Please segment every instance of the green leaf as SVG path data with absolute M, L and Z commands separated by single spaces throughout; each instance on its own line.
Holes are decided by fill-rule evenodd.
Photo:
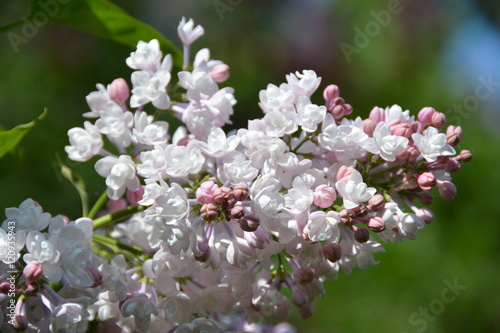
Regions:
M 69 181 L 75 188 L 79 194 L 81 200 L 82 206 L 82 216 L 88 216 L 88 195 L 86 190 L 86 186 L 84 180 L 77 174 L 73 173 L 72 169 L 65 165 L 59 157 L 57 157 L 57 162 L 60 169 L 61 175 Z
M 118 6 L 107 0 L 71 0 L 67 3 L 58 5 L 53 11 L 51 16 L 47 9 L 41 6 L 44 2 L 37 0 L 31 0 L 32 4 L 32 17 L 39 11 L 48 12 L 51 22 L 73 27 L 98 36 L 104 38 L 120 43 L 135 49 L 139 40 L 148 42 L 152 39 L 157 39 L 163 52 L 172 54 L 175 66 L 179 68 L 182 66 L 182 53 L 168 40 L 159 32 L 152 27 L 142 22 L 135 19 Z
M 1 131 L 0 134 L 0 159 L 7 153 L 12 151 L 20 142 L 27 133 L 40 121 L 45 117 L 47 113 L 47 109 L 45 109 L 43 113 L 36 119 L 30 123 L 19 125 L 12 129 L 7 131 Z

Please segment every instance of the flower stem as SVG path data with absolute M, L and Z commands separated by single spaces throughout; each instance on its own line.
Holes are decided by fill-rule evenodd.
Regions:
M 130 206 L 124 209 L 98 218 L 93 221 L 93 229 L 95 230 L 113 223 L 124 219 L 133 215 L 139 212 L 143 211 L 148 207 L 142 206 Z
M 99 210 L 102 206 L 108 199 L 107 191 L 106 189 L 98 199 L 90 211 L 88 215 L 88 218 L 93 219 L 96 215 Z
M 118 240 L 112 238 L 94 234 L 92 237 L 94 242 L 95 242 L 99 244 L 110 248 L 118 252 L 119 250 L 128 252 L 132 254 L 137 256 L 141 256 L 145 254 L 143 251 L 138 249 L 134 247 L 129 246 L 119 242 Z

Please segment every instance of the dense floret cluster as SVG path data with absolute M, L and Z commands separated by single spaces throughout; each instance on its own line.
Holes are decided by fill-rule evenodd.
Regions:
M 432 192 L 452 201 L 457 191 L 450 176 L 472 157 L 469 151 L 456 152 L 462 136 L 461 127 L 445 126 L 445 115 L 427 106 L 415 117 L 397 105 L 386 108 L 374 107 L 367 119 L 347 118 L 353 111 L 333 84 L 323 89 L 323 106 L 310 101 L 322 81 L 312 69 L 287 75 L 285 84 L 270 84 L 258 94 L 264 117 L 249 121 L 248 127 L 225 133 L 221 128 L 230 122 L 236 102 L 232 88 L 218 86 L 229 77 L 229 66 L 212 58 L 208 49 L 199 50 L 190 64 L 190 45 L 204 33 L 203 28 L 183 19 L 177 29 L 184 46 L 184 68 L 174 76 L 172 56 L 163 56 L 158 41 L 140 42 L 125 63 L 134 70 L 131 76 L 132 90 L 125 79 L 118 79 L 86 96 L 90 109 L 82 128 L 70 129 L 66 152 L 71 160 L 85 162 L 98 157 L 94 170 L 105 179 L 107 191 L 88 216 L 73 221 L 63 216 L 52 216 L 29 198 L 17 208 L 8 208 L 0 233 L 0 274 L 2 278 L 0 324 L 2 333 L 17 330 L 32 332 L 85 332 L 91 328 L 111 332 L 263 332 L 266 318 L 287 319 L 294 305 L 304 319 L 314 315 L 313 300 L 325 295 L 324 281 L 335 280 L 340 269 L 349 275 L 355 267 L 364 269 L 377 263 L 373 254 L 385 251 L 381 243 L 415 239 L 418 232 L 435 219 L 431 209 L 420 206 L 432 203 Z M 162 116 L 170 112 L 184 124 L 174 131 Z M 273 328 L 275 332 L 294 332 L 293 327 L 283 323 Z M 97 218 L 94 213 L 107 201 L 107 206 Z M 10 240 L 15 230 L 15 247 Z

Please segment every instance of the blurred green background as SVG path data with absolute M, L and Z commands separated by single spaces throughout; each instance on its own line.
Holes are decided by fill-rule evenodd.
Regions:
M 437 198 L 432 207 L 438 218 L 420 234 L 417 241 L 386 245 L 387 252 L 376 256 L 381 263 L 365 272 L 356 269 L 350 277 L 340 272 L 338 281 L 327 283 L 327 297 L 316 302 L 316 314 L 307 321 L 294 316 L 291 321 L 300 332 L 335 333 L 374 332 L 500 332 L 500 223 L 498 203 L 500 140 L 500 3 L 496 0 L 457 1 L 319 0 L 182 0 L 118 0 L 114 2 L 136 18 L 153 26 L 178 46 L 176 28 L 181 16 L 191 17 L 205 28 L 207 35 L 194 45 L 195 49 L 210 47 L 213 58 L 222 60 L 231 66 L 231 78 L 226 84 L 235 88 L 238 102 L 233 127 L 244 127 L 248 119 L 260 116 L 257 93 L 269 83 L 279 84 L 290 71 L 314 68 L 323 79 L 322 88 L 328 83 L 339 84 L 342 97 L 353 106 L 356 114 L 363 117 L 375 106 L 398 104 L 416 114 L 425 105 L 446 113 L 451 123 L 463 126 L 464 137 L 461 147 L 472 151 L 475 158 L 454 176 L 459 191 L 455 201 L 446 203 Z M 95 83 L 109 84 L 117 76 L 129 79 L 131 71 L 124 63 L 132 49 L 66 27 L 49 25 L 42 28 L 15 52 L 5 33 L 0 34 L 0 124 L 6 128 L 34 120 L 46 106 L 50 114 L 23 140 L 18 153 L 6 157 L 0 161 L 0 208 L 18 206 L 27 196 L 35 199 L 49 212 L 77 218 L 81 211 L 78 193 L 57 173 L 56 154 L 86 179 L 91 199 L 95 200 L 104 189 L 104 182 L 93 172 L 93 163 L 77 164 L 66 159 L 67 129 L 84 124 L 81 114 L 88 111 L 84 96 L 95 89 Z M 29 11 L 29 1 L 3 0 L 0 4 L 0 26 L 24 17 Z M 451 301 L 445 303 L 447 283 L 467 286 Z M 430 308 L 428 317 L 420 313 Z M 13 32 L 22 33 L 19 26 Z

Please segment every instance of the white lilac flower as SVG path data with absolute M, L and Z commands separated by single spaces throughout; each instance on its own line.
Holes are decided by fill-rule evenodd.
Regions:
M 194 23 L 192 19 L 190 19 L 187 22 L 184 16 L 179 24 L 177 29 L 179 37 L 184 45 L 190 45 L 204 34 L 204 28 L 200 25 L 194 26 Z
M 309 98 L 305 96 L 301 96 L 298 102 L 296 107 L 298 116 L 297 117 L 297 123 L 301 126 L 303 130 L 310 133 L 316 131 L 318 125 L 323 121 L 327 111 L 325 106 L 319 106 L 312 104 Z
M 174 219 L 179 219 L 186 215 L 189 211 L 189 204 L 187 198 L 187 194 L 185 190 L 177 184 L 174 184 L 163 193 L 156 197 L 155 201 L 157 205 L 156 210 L 161 217 L 167 218 L 167 220 Z
M 137 142 L 143 144 L 147 145 L 152 146 L 160 144 L 166 144 L 169 136 L 168 133 L 169 124 L 164 121 L 157 121 L 153 122 L 153 117 L 147 115 L 147 113 L 141 111 L 137 111 L 134 116 L 134 128 L 132 129 L 132 133 Z
M 313 201 L 313 192 L 307 185 L 301 177 L 296 177 L 293 182 L 293 187 L 288 190 L 288 192 L 285 196 L 285 205 L 288 210 L 293 214 L 299 214 L 309 209 Z
M 98 129 L 87 120 L 84 124 L 85 129 L 77 127 L 70 129 L 68 133 L 70 144 L 64 148 L 70 159 L 75 161 L 84 162 L 99 154 L 103 146 L 103 142 Z
M 409 110 L 403 111 L 401 107 L 398 105 L 394 105 L 390 107 L 387 107 L 384 111 L 385 115 L 385 119 L 380 119 L 386 122 L 389 126 L 400 123 L 406 123 L 410 124 L 414 122 L 414 117 L 409 115 L 410 114 Z
M 136 329 L 140 331 L 148 330 L 150 323 L 152 315 L 158 314 L 154 305 L 148 298 L 145 294 L 136 293 L 122 304 L 120 308 L 122 315 L 125 317 L 133 316 L 135 324 Z
M 149 151 L 145 151 L 141 152 L 140 157 L 142 163 L 137 166 L 137 173 L 141 176 L 153 180 L 159 180 L 167 177 L 166 170 L 166 166 L 167 164 L 165 150 L 167 146 L 164 144 L 160 145 L 155 145 L 154 149 Z
M 387 161 L 392 162 L 396 160 L 395 154 L 402 152 L 408 144 L 409 140 L 404 137 L 395 135 L 391 135 L 391 130 L 386 122 L 379 122 L 376 127 L 373 134 L 373 138 L 369 138 L 363 143 L 363 148 L 370 152 L 374 154 L 379 154 L 383 159 Z
M 108 103 L 105 109 L 100 111 L 100 118 L 96 121 L 95 125 L 101 133 L 107 136 L 111 142 L 120 147 L 128 147 L 131 142 L 131 135 L 130 130 L 133 125 L 133 113 L 126 111 L 125 113 L 116 103 Z
M 217 84 L 211 77 L 209 74 L 206 61 L 202 61 L 192 72 L 184 71 L 179 72 L 178 75 L 180 85 L 187 90 L 187 95 L 188 99 L 196 101 L 200 100 L 202 94 L 210 96 L 214 95 L 218 90 Z
M 423 229 L 425 226 L 425 222 L 420 218 L 416 215 L 411 213 L 405 213 L 400 215 L 398 219 L 397 225 L 398 231 L 401 235 L 410 239 L 416 239 L 416 236 L 419 230 Z
M 91 110 L 91 111 L 83 114 L 84 117 L 89 118 L 100 118 L 100 111 L 105 109 L 108 103 L 114 103 L 110 98 L 108 90 L 105 86 L 101 84 L 97 84 L 96 86 L 98 90 L 93 92 L 86 96 L 86 100 Z
M 43 211 L 42 207 L 36 202 L 31 199 L 27 199 L 22 202 L 18 208 L 14 207 L 4 209 L 7 219 L 3 221 L 1 228 L 6 231 L 10 230 L 9 226 L 13 225 L 12 222 L 14 222 L 16 233 L 23 230 L 27 233 L 32 230 L 40 231 L 46 228 L 50 224 L 51 215 Z
M 218 127 L 222 127 L 226 124 L 231 124 L 230 117 L 234 112 L 232 107 L 236 104 L 236 100 L 234 97 L 234 89 L 227 87 L 218 91 L 208 99 L 201 100 L 201 104 L 205 107 L 212 113 L 213 119 L 211 122 L 214 126 Z
M 347 181 L 340 180 L 336 182 L 335 186 L 341 197 L 343 198 L 344 206 L 347 209 L 351 209 L 357 207 L 360 203 L 368 201 L 376 192 L 376 189 L 372 187 L 368 187 L 363 181 L 361 174 L 355 169 L 349 177 Z
M 131 68 L 137 70 L 147 70 L 154 71 L 158 69 L 162 56 L 158 40 L 154 39 L 148 43 L 141 41 L 138 42 L 136 51 L 131 53 L 129 57 L 126 60 L 127 65 Z
M 317 211 L 310 214 L 307 226 L 309 231 L 309 238 L 314 242 L 320 241 L 324 241 L 328 240 L 332 242 L 337 242 L 340 236 L 340 232 L 338 228 L 338 224 L 340 223 L 340 216 L 337 212 L 333 211 L 329 211 L 326 213 L 322 211 Z
M 326 114 L 322 127 L 322 131 L 318 137 L 320 145 L 324 148 L 333 151 L 337 157 L 338 160 L 346 162 L 359 158 L 365 155 L 367 151 L 362 148 L 362 146 L 369 136 L 365 134 L 362 129 L 355 125 L 336 125 L 335 120 L 331 114 Z
M 52 235 L 47 238 L 46 235 L 34 230 L 28 233 L 26 240 L 29 242 L 26 244 L 28 252 L 24 255 L 23 260 L 28 263 L 32 261 L 37 261 L 42 267 L 44 276 L 51 282 L 59 282 L 62 277 L 62 270 L 61 266 L 62 258 L 65 248 L 65 243 L 59 239 L 58 235 Z
M 165 149 L 165 154 L 166 168 L 165 172 L 168 176 L 176 178 L 182 178 L 186 177 L 190 174 L 194 174 L 199 172 L 203 166 L 205 159 L 198 147 L 197 142 L 194 140 L 189 142 L 187 146 L 182 146 L 168 145 Z
M 302 73 L 298 72 L 289 74 L 286 77 L 288 84 L 294 93 L 298 96 L 304 96 L 309 97 L 316 91 L 319 86 L 321 79 L 313 70 L 304 70 Z
M 417 133 L 412 134 L 412 139 L 424 158 L 429 162 L 435 161 L 439 156 L 445 156 L 454 155 L 456 152 L 454 148 L 446 143 L 446 134 L 442 133 L 438 133 L 437 129 L 433 127 L 427 127 L 424 135 Z
M 281 137 L 286 134 L 291 134 L 295 132 L 298 128 L 296 120 L 296 111 L 282 111 L 272 110 L 265 115 L 263 119 L 264 123 L 266 126 L 266 135 L 273 137 Z
M 152 74 L 147 71 L 137 71 L 133 73 L 131 79 L 134 86 L 132 90 L 132 94 L 130 101 L 130 107 L 136 108 L 144 105 L 150 102 L 152 103 L 154 107 L 164 110 L 169 108 L 170 104 L 170 99 L 166 91 L 166 87 L 169 83 L 171 78 L 171 73 L 163 69 Z
M 92 318 L 91 313 L 87 310 L 85 305 L 78 303 L 64 303 L 59 305 L 52 310 L 52 315 L 50 329 L 51 332 L 86 332 L 88 328 L 89 322 Z
M 3 229 L 0 229 L 0 260 L 8 264 L 12 263 L 13 260 L 17 261 L 20 257 L 20 251 L 24 248 L 26 239 L 26 232 L 23 230 L 18 230 L 9 234 L 8 232 Z
M 127 155 L 122 155 L 117 158 L 116 157 L 108 156 L 96 162 L 95 169 L 99 175 L 106 178 L 106 184 L 108 188 L 108 195 L 110 199 L 117 200 L 124 194 L 126 189 L 133 191 L 138 190 L 140 184 L 135 172 L 135 165 L 131 157 Z
M 258 170 L 251 166 L 251 161 L 247 159 L 243 153 L 235 151 L 224 156 L 217 170 L 217 174 L 219 178 L 222 182 L 229 182 L 234 185 L 239 184 L 246 184 L 251 182 L 258 174 Z
M 283 83 L 278 87 L 273 84 L 269 84 L 266 90 L 261 90 L 259 94 L 260 100 L 259 105 L 264 113 L 270 112 L 271 110 L 282 111 L 288 110 L 289 111 L 293 110 L 293 104 L 296 98 L 295 94 L 292 90 L 289 85 Z
M 222 129 L 218 127 L 212 127 L 212 128 L 206 142 L 198 141 L 198 145 L 203 152 L 207 155 L 213 157 L 219 158 L 230 153 L 235 150 L 239 143 L 240 139 L 239 137 L 235 135 L 228 137 L 226 135 Z
M 175 330 L 176 333 L 196 333 L 200 332 L 209 333 L 217 333 L 221 332 L 221 329 L 217 323 L 211 319 L 201 318 L 197 318 L 192 321 L 188 323 L 185 323 Z

